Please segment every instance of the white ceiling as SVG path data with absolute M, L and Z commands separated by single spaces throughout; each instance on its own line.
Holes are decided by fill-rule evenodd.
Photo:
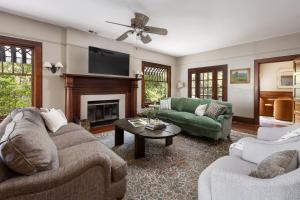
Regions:
M 168 36 L 159 36 L 151 35 L 153 41 L 146 45 L 139 42 L 139 46 L 145 48 L 175 56 L 182 56 L 249 42 L 293 33 L 300 32 L 300 0 L 184 0 L 83 0 L 0 0 L 0 10 L 14 14 L 20 15 L 62 26 L 75 28 L 86 31 L 90 29 L 97 31 L 99 35 L 114 39 L 127 30 L 127 28 L 105 23 L 106 20 L 127 24 L 133 16 L 133 12 L 140 12 L 144 13 L 150 17 L 148 25 L 168 28 L 169 32 Z M 124 42 L 136 43 L 134 37 Z

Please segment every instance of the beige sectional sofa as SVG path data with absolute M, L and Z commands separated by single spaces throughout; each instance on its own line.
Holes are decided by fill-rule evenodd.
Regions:
M 33 175 L 28 176 L 16 174 L 11 170 L 2 162 L 0 164 L 0 199 L 23 200 L 38 200 L 43 199 L 52 200 L 85 200 L 120 199 L 125 195 L 126 189 L 126 185 L 127 165 L 125 161 L 99 141 L 89 132 L 84 129 L 80 126 L 70 122 L 69 124 L 61 128 L 55 133 L 49 133 L 49 135 L 57 147 L 59 160 L 59 167 L 58 169 L 39 172 Z M 9 115 L 0 125 L 0 136 L 4 135 L 5 126 L 12 120 Z

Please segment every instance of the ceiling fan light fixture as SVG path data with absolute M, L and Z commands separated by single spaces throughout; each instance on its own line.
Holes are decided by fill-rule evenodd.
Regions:
M 128 37 L 129 36 L 132 35 L 134 33 L 133 29 L 132 31 L 129 31 L 126 33 Z
M 115 40 L 120 41 L 126 40 L 125 39 L 129 36 L 135 33 L 137 40 L 141 40 L 144 44 L 146 44 L 152 41 L 152 40 L 149 34 L 166 35 L 168 34 L 168 30 L 164 28 L 155 27 L 151 26 L 146 26 L 149 20 L 149 17 L 141 13 L 135 13 L 135 17 L 131 19 L 131 24 L 130 26 L 128 25 L 118 23 L 107 21 L 106 22 L 108 23 L 126 27 L 131 28 L 120 36 Z

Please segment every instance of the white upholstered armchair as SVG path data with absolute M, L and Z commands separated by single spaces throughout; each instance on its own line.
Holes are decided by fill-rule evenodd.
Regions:
M 300 127 L 299 123 L 293 126 L 282 128 L 261 128 L 259 129 L 257 138 L 244 138 L 231 146 L 230 155 L 218 159 L 202 172 L 199 178 L 198 187 L 198 199 L 201 200 L 280 200 L 293 200 L 300 199 L 300 169 L 295 170 L 286 174 L 269 179 L 262 179 L 251 177 L 248 174 L 255 169 L 258 163 L 268 156 L 275 152 L 286 150 L 297 150 L 300 154 L 300 137 L 293 137 L 286 139 L 279 139 L 285 134 Z

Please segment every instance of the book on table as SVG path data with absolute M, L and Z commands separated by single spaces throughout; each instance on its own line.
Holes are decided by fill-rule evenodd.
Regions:
M 135 127 L 142 127 L 147 125 L 147 123 L 146 119 L 140 118 L 136 118 L 138 119 L 132 119 L 128 120 L 129 123 Z
M 163 123 L 159 124 L 148 124 L 144 127 L 147 129 L 152 130 L 160 130 L 166 128 L 166 125 Z

